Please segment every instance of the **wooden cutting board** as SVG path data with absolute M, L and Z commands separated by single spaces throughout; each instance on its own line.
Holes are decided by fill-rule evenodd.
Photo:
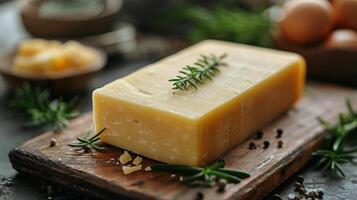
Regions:
M 261 140 L 251 139 L 236 147 L 222 157 L 226 162 L 226 167 L 242 169 L 250 173 L 251 177 L 238 184 L 228 184 L 224 193 L 218 193 L 216 187 L 208 188 L 190 188 L 179 183 L 178 176 L 172 178 L 169 174 L 140 171 L 129 175 L 124 175 L 121 170 L 121 166 L 111 161 L 112 157 L 117 160 L 124 150 L 113 147 L 109 147 L 108 151 L 100 152 L 86 153 L 75 151 L 67 145 L 77 137 L 86 135 L 92 124 L 91 114 L 89 113 L 72 121 L 68 129 L 60 133 L 47 132 L 27 142 L 21 146 L 11 151 L 9 155 L 13 168 L 32 177 L 43 179 L 71 189 L 88 194 L 96 198 L 112 199 L 125 196 L 137 199 L 173 200 L 194 199 L 199 191 L 204 193 L 204 199 L 221 200 L 236 199 L 240 200 L 247 199 L 260 199 L 303 166 L 311 158 L 311 154 L 320 144 L 324 135 L 321 127 L 315 117 L 322 116 L 328 120 L 336 120 L 338 113 L 345 112 L 345 101 L 348 96 L 352 101 L 353 105 L 357 106 L 357 91 L 335 86 L 313 83 L 309 83 L 305 90 L 303 98 L 288 112 L 274 121 L 263 130 L 265 134 Z M 253 141 L 261 147 L 264 140 L 270 141 L 270 146 L 266 149 L 259 147 L 254 150 L 248 150 L 248 144 Z M 276 129 L 283 129 L 284 133 L 281 139 L 284 143 L 283 148 L 277 148 Z M 149 159 L 143 159 L 143 167 L 149 166 L 157 162 Z M 60 143 L 54 147 L 50 147 L 50 141 L 53 137 Z

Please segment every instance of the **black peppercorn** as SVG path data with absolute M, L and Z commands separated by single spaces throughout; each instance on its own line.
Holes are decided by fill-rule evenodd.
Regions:
M 300 200 L 303 199 L 299 196 L 295 196 L 294 200 Z
M 84 147 L 83 150 L 84 153 L 89 153 L 91 151 L 90 148 L 86 147 Z
M 306 193 L 306 189 L 304 187 L 300 187 L 298 190 L 298 193 L 301 195 L 305 195 Z
M 196 193 L 196 197 L 195 200 L 202 200 L 204 198 L 204 194 L 200 191 Z
M 283 148 L 283 144 L 284 144 L 282 140 L 278 140 L 278 148 Z
M 269 141 L 264 141 L 263 146 L 264 149 L 268 148 L 270 144 Z
M 254 142 L 250 142 L 249 145 L 249 147 L 247 148 L 252 149 L 256 149 L 256 144 Z
M 276 138 L 281 138 L 282 134 L 283 134 L 283 130 L 279 128 L 278 130 L 277 128 L 277 133 Z
M 304 186 L 299 182 L 295 182 L 295 188 L 299 188 Z
M 310 191 L 308 194 L 309 197 L 315 198 L 316 197 L 317 198 L 319 196 L 317 192 L 315 191 Z
M 262 133 L 264 132 L 260 130 L 256 132 L 255 140 L 256 139 L 258 140 L 262 138 L 264 133 Z
M 55 139 L 51 139 L 50 142 L 50 147 L 55 147 L 57 143 Z
M 227 182 L 222 181 L 218 181 L 217 184 L 218 187 L 217 190 L 218 193 L 223 193 L 225 191 L 226 183 Z
M 300 175 L 298 177 L 297 175 L 296 182 L 303 184 L 304 180 L 304 177 Z

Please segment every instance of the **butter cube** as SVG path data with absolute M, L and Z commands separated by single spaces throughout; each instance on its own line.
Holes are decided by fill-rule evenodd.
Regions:
M 106 132 L 100 138 L 104 142 L 162 162 L 195 166 L 206 165 L 251 136 L 256 131 L 262 128 L 291 107 L 301 95 L 303 88 L 305 76 L 305 63 L 301 56 L 291 53 L 249 46 L 219 41 L 207 40 L 115 81 L 93 92 L 93 115 L 96 131 L 107 128 Z M 175 91 L 171 89 L 172 83 L 167 80 L 175 77 L 184 66 L 194 63 L 201 54 L 207 55 L 212 54 L 219 55 L 228 54 L 224 61 L 229 65 L 220 67 L 220 71 L 212 80 L 200 85 L 197 90 L 193 88 L 186 91 Z

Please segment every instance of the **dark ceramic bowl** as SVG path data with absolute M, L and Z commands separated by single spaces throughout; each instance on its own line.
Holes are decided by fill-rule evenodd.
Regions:
M 37 37 L 52 38 L 61 38 L 78 37 L 92 35 L 102 33 L 109 31 L 115 21 L 115 18 L 119 11 L 122 5 L 122 0 L 106 0 L 105 2 L 103 11 L 99 14 L 93 17 L 87 18 L 70 17 L 64 18 L 50 18 L 41 16 L 38 10 L 39 5 L 44 1 L 42 0 L 21 0 L 20 3 L 20 13 L 23 24 L 27 31 L 32 35 Z

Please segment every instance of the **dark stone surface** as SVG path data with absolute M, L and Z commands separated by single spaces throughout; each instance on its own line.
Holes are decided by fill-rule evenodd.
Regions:
M 46 190 L 40 182 L 18 174 L 12 168 L 8 158 L 8 152 L 13 148 L 44 131 L 44 128 L 21 128 L 20 120 L 7 106 L 7 91 L 3 81 L 0 78 L 0 200 L 22 200 L 49 199 Z M 356 166 L 349 165 L 345 166 L 348 178 L 344 179 L 338 179 L 324 175 L 317 171 L 312 170 L 313 162 L 312 162 L 297 174 L 302 174 L 305 178 L 305 186 L 308 188 L 321 188 L 325 191 L 324 199 L 331 200 L 341 199 L 352 200 L 357 199 L 357 171 Z M 17 14 L 14 3 L 8 3 L 0 4 L 0 52 L 16 45 L 17 41 L 27 36 L 22 27 Z M 82 112 L 88 112 L 91 108 L 91 100 L 90 95 L 92 90 L 106 83 L 130 73 L 152 61 L 146 60 L 131 62 L 127 62 L 111 60 L 108 67 L 97 76 L 93 81 L 86 92 L 82 96 Z M 292 177 L 265 198 L 269 199 L 273 194 L 278 193 L 286 200 L 289 193 L 293 193 L 295 177 Z M 51 199 L 74 199 L 73 195 L 62 195 L 55 196 Z

